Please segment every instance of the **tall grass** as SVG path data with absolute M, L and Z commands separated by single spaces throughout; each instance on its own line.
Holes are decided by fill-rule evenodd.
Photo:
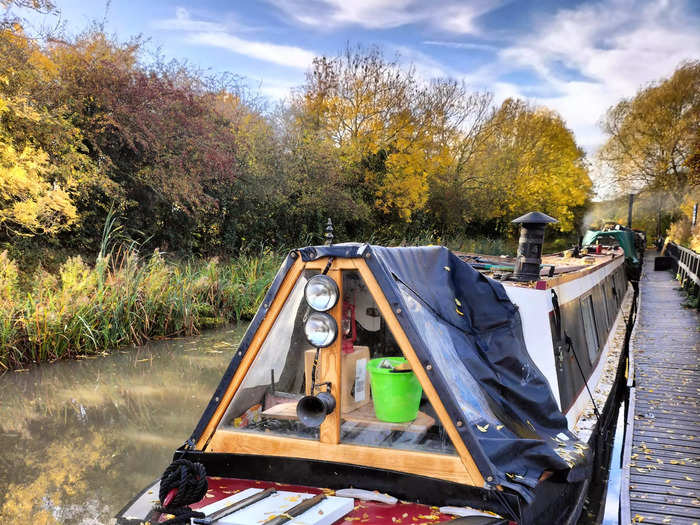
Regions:
M 4 252 L 0 253 L 0 370 L 19 368 L 30 362 L 50 361 L 82 355 L 96 354 L 127 345 L 139 345 L 151 339 L 197 334 L 200 329 L 252 317 L 279 265 L 281 258 L 269 251 L 263 250 L 254 255 L 246 255 L 224 262 L 216 258 L 203 261 L 171 261 L 157 251 L 144 259 L 132 246 L 125 245 L 111 250 L 101 249 L 95 265 L 88 265 L 79 257 L 69 258 L 55 275 L 40 269 L 34 272 L 28 287 L 22 288 L 17 264 Z

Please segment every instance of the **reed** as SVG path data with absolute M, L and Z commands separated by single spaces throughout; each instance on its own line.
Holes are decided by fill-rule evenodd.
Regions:
M 281 257 L 268 250 L 224 261 L 218 259 L 178 261 L 156 251 L 147 257 L 141 257 L 132 245 L 120 245 L 109 250 L 102 250 L 93 266 L 78 257 L 69 258 L 60 268 L 58 274 L 51 274 L 40 268 L 26 281 L 33 284 L 23 289 L 17 264 L 4 252 L 0 253 L 0 371 L 22 367 L 29 363 L 104 353 L 119 347 L 142 344 L 149 340 L 196 334 L 202 329 L 252 317 L 280 263 Z

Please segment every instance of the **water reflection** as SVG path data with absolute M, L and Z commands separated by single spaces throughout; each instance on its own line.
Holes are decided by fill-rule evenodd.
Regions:
M 170 461 L 174 449 L 183 443 L 192 431 L 242 336 L 245 326 L 212 332 L 198 337 L 157 343 L 100 358 L 38 366 L 25 373 L 7 373 L 0 378 L 0 523 L 69 524 L 112 524 L 114 514 L 141 489 L 160 474 Z

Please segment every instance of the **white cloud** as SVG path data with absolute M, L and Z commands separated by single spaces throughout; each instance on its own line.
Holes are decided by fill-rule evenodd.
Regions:
M 154 26 L 160 29 L 185 32 L 187 41 L 197 44 L 221 48 L 256 59 L 292 68 L 305 69 L 310 66 L 315 54 L 308 50 L 299 47 L 245 39 L 231 33 L 232 26 L 239 27 L 235 24 L 226 25 L 204 20 L 193 19 L 187 9 L 180 7 L 176 9 L 175 18 L 163 20 L 154 22 Z
M 481 51 L 495 51 L 499 49 L 496 46 L 480 43 L 463 42 L 449 41 L 442 41 L 428 40 L 423 42 L 424 45 L 443 47 L 457 49 L 461 49 Z
M 466 2 L 459 0 L 428 1 L 422 0 L 316 0 L 310 3 L 306 0 L 267 0 L 296 22 L 322 29 L 329 29 L 354 25 L 369 29 L 389 29 L 411 24 L 422 24 L 454 33 L 461 34 L 475 33 L 477 29 L 475 21 L 480 16 L 501 5 L 502 0 L 473 0 Z
M 221 24 L 213 22 L 197 20 L 192 19 L 186 8 L 178 7 L 176 9 L 175 18 L 155 21 L 153 25 L 156 29 L 182 31 L 189 32 L 195 31 L 199 32 L 212 31 L 216 32 L 225 30 L 225 26 Z
M 226 49 L 236 53 L 260 60 L 294 68 L 305 69 L 309 67 L 315 55 L 310 51 L 298 47 L 246 40 L 226 33 L 195 33 L 187 39 L 192 42 Z
M 503 48 L 498 54 L 498 62 L 484 67 L 468 76 L 497 89 L 504 96 L 516 96 L 526 91 L 524 86 L 498 80 L 503 74 L 526 70 L 534 71 L 539 78 L 539 87 L 555 94 L 531 99 L 559 112 L 576 135 L 578 142 L 591 154 L 606 140 L 597 124 L 608 108 L 622 98 L 633 96 L 639 88 L 648 83 L 669 76 L 682 60 L 700 57 L 700 21 L 689 14 L 689 10 L 683 2 L 657 2 L 650 0 L 642 3 L 625 0 L 605 0 L 597 3 L 584 4 L 574 9 L 562 9 L 550 16 L 543 17 L 530 33 Z

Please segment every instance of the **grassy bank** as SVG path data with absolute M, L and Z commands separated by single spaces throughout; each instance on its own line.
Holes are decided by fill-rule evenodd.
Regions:
M 151 339 L 197 334 L 200 329 L 252 317 L 282 259 L 268 250 L 256 255 L 245 255 L 225 262 L 215 258 L 203 261 L 174 261 L 157 252 L 145 258 L 126 246 L 100 258 L 92 266 L 79 257 L 72 257 L 62 264 L 56 275 L 38 268 L 31 276 L 21 275 L 17 264 L 4 252 L 0 253 L 0 370 L 22 368 L 25 364 L 100 353 L 126 345 L 140 345 Z

